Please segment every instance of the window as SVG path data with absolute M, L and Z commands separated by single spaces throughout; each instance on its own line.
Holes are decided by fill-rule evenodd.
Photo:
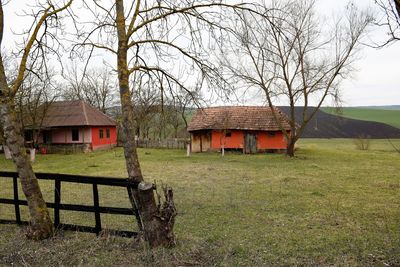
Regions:
M 104 136 L 103 129 L 100 129 L 99 132 L 99 138 L 102 139 L 103 139 Z
M 231 137 L 232 136 L 231 132 L 226 132 L 225 136 L 227 137 Z
M 110 138 L 110 130 L 108 127 L 106 130 L 106 138 Z
M 267 135 L 269 137 L 274 137 L 275 136 L 275 132 L 268 132 Z
M 72 129 L 72 141 L 79 141 L 79 129 Z
M 33 141 L 33 131 L 31 130 L 27 130 L 24 132 L 25 138 L 25 140 L 26 142 Z

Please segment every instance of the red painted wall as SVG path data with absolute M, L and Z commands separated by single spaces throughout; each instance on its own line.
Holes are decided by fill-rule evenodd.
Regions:
M 223 146 L 221 145 L 224 144 L 224 148 L 243 148 L 244 138 L 244 133 L 241 131 L 236 130 L 228 131 L 226 131 L 231 133 L 231 137 L 224 137 L 222 131 L 214 131 L 216 130 L 212 131 L 211 144 L 211 148 L 214 149 L 219 149 Z
M 93 127 L 91 128 L 92 132 L 92 146 L 93 150 L 97 149 L 98 148 L 105 147 L 111 145 L 115 145 L 117 144 L 117 140 L 116 127 L 114 126 L 105 126 L 103 127 Z M 108 139 L 106 133 L 106 129 L 110 129 L 110 136 Z M 103 138 L 100 138 L 100 132 L 101 128 L 103 131 Z
M 231 133 L 231 137 L 223 137 L 223 131 L 212 130 L 211 145 L 211 149 L 220 149 L 224 143 L 224 148 L 243 149 L 244 141 L 244 131 L 237 130 L 227 131 Z M 276 130 L 273 135 L 269 134 L 265 130 L 257 132 L 257 149 L 286 149 L 287 143 L 282 132 Z
M 282 132 L 281 131 L 277 131 L 275 132 L 271 132 L 274 134 L 272 135 L 267 132 L 258 132 L 257 135 L 257 148 L 260 149 L 286 149 L 287 143 L 285 138 Z

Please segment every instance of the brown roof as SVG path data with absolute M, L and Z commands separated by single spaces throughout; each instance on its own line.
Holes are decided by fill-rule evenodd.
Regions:
M 55 102 L 51 103 L 47 110 L 42 126 L 45 127 L 52 127 L 75 126 L 116 126 L 116 122 L 112 119 L 95 108 L 91 106 L 85 102 L 80 100 L 74 101 L 63 101 Z
M 270 107 L 248 106 L 237 106 L 235 107 L 216 107 L 199 109 L 193 117 L 188 127 L 188 131 L 192 131 L 210 129 L 230 129 L 253 130 L 271 131 L 280 130 L 278 123 L 274 119 L 272 111 Z M 287 130 L 291 129 L 287 118 L 276 106 L 274 109 L 278 118 L 282 123 L 283 127 Z

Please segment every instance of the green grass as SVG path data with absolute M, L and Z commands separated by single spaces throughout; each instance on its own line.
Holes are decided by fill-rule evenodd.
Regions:
M 342 107 L 339 115 L 349 118 L 369 121 L 373 121 L 385 123 L 391 125 L 395 127 L 400 128 L 400 110 L 396 109 L 388 110 L 373 108 L 349 107 Z M 330 108 L 324 107 L 326 108 L 322 108 L 322 111 L 336 115 L 338 115 L 334 108 Z
M 185 151 L 171 150 L 139 150 L 142 169 L 147 180 L 167 183 L 174 188 L 176 205 L 179 213 L 175 227 L 178 243 L 175 248 L 150 250 L 130 239 L 103 237 L 96 238 L 95 235 L 61 231 L 55 238 L 40 242 L 27 241 L 16 226 L 0 225 L 0 265 L 78 265 L 191 266 L 195 265 L 208 266 L 321 265 L 400 265 L 400 157 L 385 140 L 372 140 L 370 151 L 357 151 L 351 140 L 336 140 L 308 139 L 300 141 L 297 156 L 294 160 L 278 154 L 245 155 L 229 153 L 222 158 L 216 153 L 193 154 L 190 158 L 185 157 Z M 38 171 L 125 177 L 125 171 L 122 150 L 117 150 L 74 155 L 52 155 L 38 156 L 34 169 Z M 63 185 L 62 198 L 65 203 L 91 203 L 91 187 Z M 129 207 L 126 192 L 104 187 L 100 187 L 100 197 L 103 204 Z M 129 217 L 102 216 L 105 225 L 111 228 L 132 230 L 136 228 L 134 220 Z M 77 223 L 93 225 L 95 216 L 62 212 L 61 222 Z M 12 197 L 11 183 L 3 178 L 0 182 L 0 195 Z M 0 218 L 13 218 L 13 206 L 0 205 Z M 46 199 L 53 200 L 52 184 L 40 182 Z M 12 163 L 0 158 L 0 170 L 14 170 Z M 395 140 L 396 145 L 400 146 L 400 140 Z

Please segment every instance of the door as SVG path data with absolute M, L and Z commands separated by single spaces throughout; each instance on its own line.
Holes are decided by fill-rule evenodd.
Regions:
M 201 152 L 206 152 L 210 150 L 211 146 L 211 134 L 210 132 L 206 132 L 201 135 Z
M 248 154 L 252 154 L 257 153 L 257 135 L 254 133 L 245 133 L 244 148 L 244 153 Z
M 43 143 L 46 144 L 51 144 L 52 142 L 52 138 L 51 131 L 43 131 Z

